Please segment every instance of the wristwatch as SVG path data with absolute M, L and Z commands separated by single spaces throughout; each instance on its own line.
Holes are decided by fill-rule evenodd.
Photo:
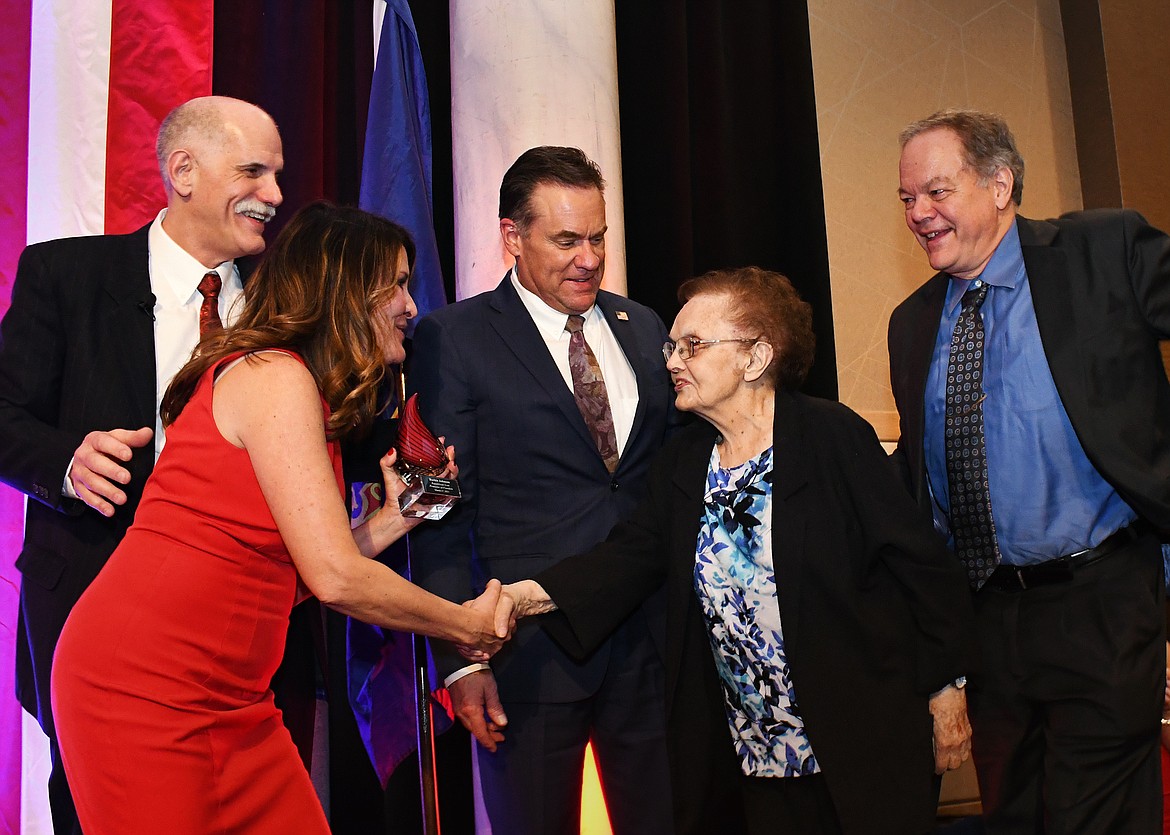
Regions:
M 967 676 L 959 676 L 951 683 L 956 689 L 960 690 L 964 689 L 967 685 Z

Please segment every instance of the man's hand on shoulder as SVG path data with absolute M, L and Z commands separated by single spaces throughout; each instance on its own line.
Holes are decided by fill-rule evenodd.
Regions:
M 448 687 L 456 716 L 486 750 L 494 752 L 498 743 L 504 740 L 502 729 L 508 722 L 500 702 L 494 677 L 490 670 L 481 670 L 467 675 L 451 683 Z
M 103 515 L 109 517 L 114 514 L 116 505 L 123 505 L 127 500 L 127 496 L 120 486 L 130 483 L 130 472 L 122 464 L 131 460 L 133 449 L 143 447 L 150 443 L 153 436 L 153 428 L 143 427 L 135 430 L 119 429 L 89 432 L 75 452 L 67 479 L 77 498 Z

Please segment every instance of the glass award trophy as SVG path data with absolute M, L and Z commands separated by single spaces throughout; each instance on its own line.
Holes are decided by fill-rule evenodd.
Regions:
M 457 480 L 440 476 L 450 461 L 443 446 L 423 422 L 418 412 L 416 393 L 407 400 L 399 422 L 398 433 L 396 470 L 408 487 L 398 496 L 401 516 L 434 520 L 441 519 L 459 499 L 461 495 Z

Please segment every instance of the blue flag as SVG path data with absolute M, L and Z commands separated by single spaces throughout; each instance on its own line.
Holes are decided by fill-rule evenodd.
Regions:
M 388 0 L 382 27 L 370 96 L 359 203 L 361 208 L 399 223 L 410 232 L 416 245 L 417 255 L 410 290 L 421 317 L 447 303 L 433 223 L 431 125 L 426 79 L 416 31 L 407 0 Z
M 388 0 L 371 87 L 359 204 L 361 208 L 399 223 L 411 233 L 417 252 L 410 289 L 421 316 L 447 303 L 433 223 L 431 172 L 432 166 L 430 115 L 426 79 L 415 27 L 407 0 Z M 379 629 L 350 618 L 347 629 L 348 681 L 349 697 L 365 746 L 384 788 L 395 767 L 416 748 L 414 679 L 411 635 Z M 352 510 L 356 520 L 381 502 L 381 481 L 352 484 Z M 409 577 L 405 543 L 400 541 L 382 556 L 394 569 Z M 435 719 L 435 731 L 447 728 L 449 719 L 440 709 Z

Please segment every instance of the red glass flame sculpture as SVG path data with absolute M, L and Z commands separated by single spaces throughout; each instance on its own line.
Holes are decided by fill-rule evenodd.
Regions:
M 438 476 L 450 462 L 445 450 L 437 438 L 424 423 L 419 413 L 416 394 L 407 399 L 399 420 L 396 469 L 408 488 L 398 496 L 401 514 L 406 517 L 419 517 L 433 520 L 442 518 L 461 497 L 458 481 Z

